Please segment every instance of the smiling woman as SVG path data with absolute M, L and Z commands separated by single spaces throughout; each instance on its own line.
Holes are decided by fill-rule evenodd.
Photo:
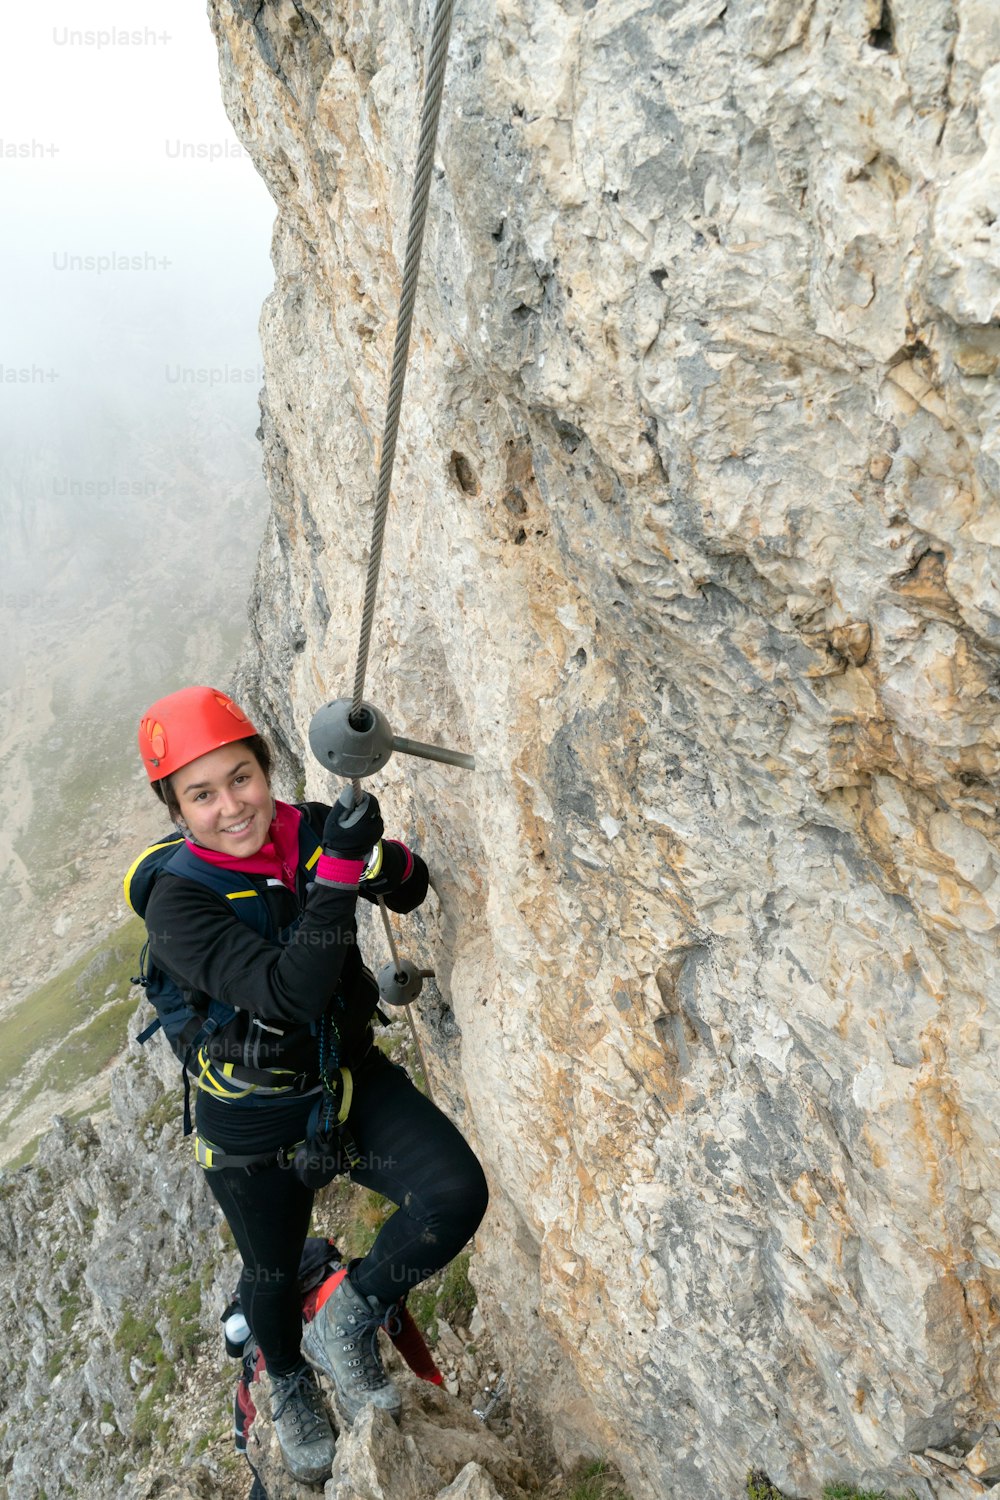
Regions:
M 272 1377 L 275 1428 L 287 1468 L 299 1479 L 314 1483 L 330 1472 L 335 1442 L 311 1365 L 328 1374 L 348 1422 L 370 1401 L 399 1418 L 401 1397 L 382 1367 L 376 1332 L 395 1326 L 407 1291 L 449 1263 L 475 1231 L 485 1210 L 488 1192 L 480 1165 L 457 1129 L 373 1043 L 378 989 L 358 950 L 355 910 L 359 897 L 405 913 L 420 904 L 429 888 L 426 864 L 402 843 L 385 839 L 376 798 L 290 805 L 272 797 L 269 748 L 243 712 L 224 692 L 194 686 L 155 702 L 139 725 L 139 746 L 148 776 L 184 837 L 157 845 L 132 866 L 125 885 L 146 889 L 136 908 L 145 918 L 149 941 L 149 990 L 167 1029 L 179 1010 L 191 1018 L 171 1034 L 197 1089 L 195 1153 L 243 1256 L 240 1303 Z M 297 1272 L 316 1190 L 341 1173 L 401 1205 L 384 1223 L 368 1255 L 350 1264 L 302 1338 Z M 142 874 L 148 857 L 158 861 L 153 875 Z

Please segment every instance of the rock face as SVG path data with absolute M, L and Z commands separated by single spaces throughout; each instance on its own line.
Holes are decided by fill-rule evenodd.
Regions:
M 323 1490 L 330 1500 L 528 1500 L 517 1479 L 525 1477 L 525 1466 L 500 1440 L 480 1426 L 472 1415 L 445 1393 L 426 1394 L 428 1388 L 402 1368 L 394 1367 L 393 1378 L 399 1382 L 404 1397 L 404 1413 L 399 1428 L 386 1414 L 369 1405 L 350 1427 L 339 1428 L 332 1475 Z M 315 1500 L 320 1487 L 303 1485 L 290 1479 L 282 1464 L 273 1428 L 266 1421 L 254 1424 L 247 1452 L 271 1500 Z M 259 1381 L 253 1391 L 265 1414 L 270 1410 L 267 1389 L 259 1390 Z M 503 1483 L 498 1490 L 494 1475 Z
M 436 1087 L 479 1145 L 494 1192 L 477 1259 L 480 1293 L 503 1337 L 521 1418 L 562 1452 L 605 1452 L 623 1467 L 636 1497 L 733 1494 L 751 1464 L 800 1494 L 838 1477 L 926 1493 L 931 1480 L 909 1454 L 962 1441 L 997 1415 L 1000 1273 L 996 1002 L 998 703 L 1000 699 L 1000 12 L 992 0 L 467 0 L 456 17 L 368 690 L 400 733 L 475 749 L 475 775 L 396 758 L 377 786 L 392 823 L 411 830 L 434 869 L 439 901 L 411 941 L 434 961 L 443 1000 L 424 1020 Z M 350 691 L 377 449 L 401 271 L 428 5 L 209 0 L 227 109 L 276 201 L 275 288 L 261 319 L 267 378 L 261 435 L 274 512 L 257 575 L 249 686 L 290 761 L 319 702 Z
M 217 1333 L 219 1311 L 232 1291 L 232 1256 L 222 1263 L 217 1211 L 185 1148 L 168 1150 L 168 1141 L 180 1134 L 178 1069 L 165 1045 L 153 1044 L 141 1059 L 135 1038 L 141 1023 L 138 1010 L 130 1029 L 131 1046 L 111 1077 L 111 1114 L 100 1129 L 89 1118 L 75 1124 L 61 1116 L 41 1143 L 35 1163 L 0 1175 L 0 1273 L 5 1291 L 0 1319 L 7 1374 L 0 1438 L 0 1489 L 13 1500 L 85 1494 L 95 1500 L 137 1494 L 136 1475 L 150 1459 L 150 1446 L 162 1422 L 172 1442 L 171 1467 L 191 1462 L 196 1440 L 218 1424 L 221 1403 L 233 1388 Z M 201 1368 L 203 1398 L 172 1411 L 167 1395 L 194 1379 L 196 1362 Z M 206 1333 L 207 1350 L 196 1356 L 195 1347 Z
M 128 1049 L 112 1068 L 110 1114 L 76 1122 L 58 1116 L 32 1164 L 0 1173 L 0 1331 L 7 1375 L 0 1431 L 0 1491 L 6 1500 L 68 1500 L 245 1500 L 253 1479 L 233 1444 L 233 1402 L 240 1365 L 224 1355 L 219 1320 L 239 1275 L 239 1259 L 181 1129 L 179 1066 L 162 1037 L 141 1049 L 135 1038 L 149 1016 L 143 1004 L 130 1022 Z M 446 1332 L 463 1356 L 464 1389 L 453 1394 L 417 1379 L 389 1347 L 385 1353 L 404 1397 L 400 1428 L 371 1409 L 339 1433 L 334 1477 L 325 1488 L 301 1486 L 285 1471 L 272 1427 L 266 1375 L 252 1386 L 257 1415 L 248 1436 L 248 1453 L 272 1500 L 296 1500 L 325 1493 L 342 1500 L 524 1500 L 551 1495 L 500 1423 L 495 1431 L 470 1410 L 470 1350 L 442 1321 L 436 1351 L 444 1371 L 454 1367 L 445 1340 Z M 328 1235 L 336 1204 L 328 1193 L 317 1201 L 315 1232 Z M 484 1356 L 492 1345 L 480 1315 L 477 1340 Z

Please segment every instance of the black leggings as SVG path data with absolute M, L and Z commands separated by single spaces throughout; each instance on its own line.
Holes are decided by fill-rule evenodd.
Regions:
M 399 1206 L 382 1227 L 369 1253 L 352 1269 L 351 1280 L 364 1296 L 374 1295 L 384 1304 L 394 1303 L 408 1290 L 447 1264 L 473 1235 L 487 1209 L 488 1189 L 481 1165 L 458 1130 L 436 1106 L 416 1089 L 405 1072 L 376 1053 L 357 1074 L 348 1127 L 363 1161 L 349 1172 L 350 1180 L 377 1191 Z M 239 1292 L 244 1313 L 272 1374 L 289 1374 L 300 1360 L 301 1311 L 297 1280 L 300 1256 L 309 1228 L 314 1192 L 303 1185 L 291 1169 L 275 1165 L 262 1170 L 224 1169 L 205 1172 L 207 1181 L 230 1226 L 243 1261 Z

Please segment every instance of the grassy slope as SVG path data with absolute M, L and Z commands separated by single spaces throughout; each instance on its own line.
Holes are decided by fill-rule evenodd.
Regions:
M 135 917 L 29 996 L 12 1013 L 4 1030 L 4 1044 L 0 1061 L 0 1088 L 8 1088 L 30 1058 L 41 1049 L 53 1053 L 51 1065 L 59 1077 L 72 1080 L 98 1072 L 124 1045 L 124 1025 L 136 1002 L 128 997 L 146 929 L 140 919 Z
M 132 918 L 66 969 L 30 994 L 5 1020 L 0 1058 L 0 1091 L 23 1098 L 27 1090 L 45 1087 L 64 1094 L 99 1073 L 124 1047 L 127 1024 L 137 1001 L 131 990 L 131 978 L 136 972 L 145 929 L 139 918 Z

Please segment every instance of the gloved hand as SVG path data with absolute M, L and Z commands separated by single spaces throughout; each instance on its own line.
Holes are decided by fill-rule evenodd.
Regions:
M 323 835 L 323 852 L 336 858 L 364 860 L 385 832 L 378 802 L 374 795 L 366 794 L 357 806 L 353 806 L 353 790 L 347 786 L 340 795 L 326 818 Z

